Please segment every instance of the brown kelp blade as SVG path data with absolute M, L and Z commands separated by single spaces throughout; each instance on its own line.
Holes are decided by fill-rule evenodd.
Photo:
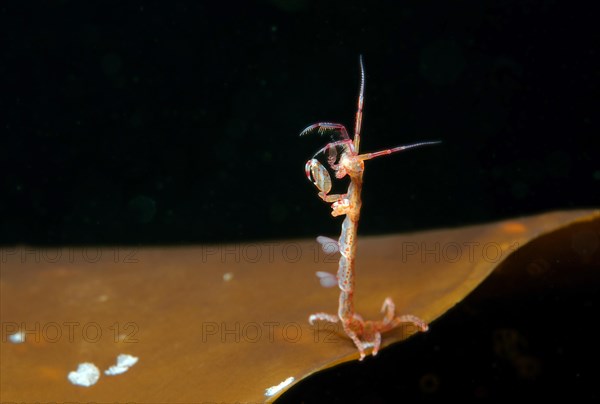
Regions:
M 167 248 L 100 247 L 39 249 L 30 247 L 2 248 L 0 279 L 0 315 L 2 327 L 0 378 L 1 401 L 192 402 L 255 402 L 270 401 L 312 373 L 359 357 L 353 343 L 329 324 L 308 325 L 308 315 L 318 311 L 336 313 L 338 290 L 322 288 L 314 272 L 321 270 L 335 272 L 337 257 L 325 255 L 316 242 L 302 240 L 265 243 Z M 584 262 L 599 253 L 590 238 L 598 235 L 600 211 L 570 211 L 550 213 L 478 226 L 361 239 L 357 263 L 356 309 L 367 319 L 380 318 L 379 308 L 387 295 L 393 298 L 399 314 L 410 313 L 432 322 L 466 296 L 511 254 L 540 236 L 577 222 L 592 236 L 578 240 L 564 240 Z M 133 355 L 140 359 L 127 373 L 114 376 L 103 375 L 93 387 L 73 386 L 66 377 L 81 362 L 92 362 L 104 372 L 121 352 Z M 415 331 L 405 328 L 384 335 L 383 346 L 402 340 Z M 20 331 L 26 336 L 23 343 L 12 343 L 10 337 Z M 280 389 L 266 389 L 282 384 Z

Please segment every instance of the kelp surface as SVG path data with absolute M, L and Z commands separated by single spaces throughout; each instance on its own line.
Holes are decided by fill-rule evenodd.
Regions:
M 0 277 L 0 315 L 2 324 L 0 397 L 1 401 L 199 402 L 203 401 L 256 402 L 271 400 L 310 374 L 342 362 L 357 359 L 358 353 L 351 341 L 329 324 L 308 325 L 307 316 L 316 311 L 336 312 L 338 290 L 322 288 L 314 274 L 318 270 L 335 272 L 337 257 L 322 252 L 315 241 L 293 240 L 268 243 L 143 249 L 101 247 L 40 249 L 31 247 L 3 248 Z M 396 301 L 398 313 L 413 313 L 436 325 L 435 320 L 478 286 L 491 272 L 516 259 L 506 261 L 524 246 L 543 250 L 548 247 L 535 245 L 541 236 L 576 222 L 583 229 L 569 239 L 554 241 L 568 245 L 579 260 L 593 260 L 598 254 L 599 211 L 573 211 L 551 213 L 482 225 L 401 235 L 359 238 L 356 309 L 367 318 L 378 318 L 381 304 L 388 295 Z M 105 371 L 122 352 L 139 357 L 139 362 L 126 373 L 115 376 L 101 376 L 97 384 L 88 388 L 71 385 L 66 376 L 82 362 L 92 362 Z M 383 347 L 407 338 L 415 331 L 405 327 L 384 335 Z M 293 381 L 267 398 L 265 390 L 293 377 Z M 26 341 L 17 345 L 8 337 L 18 331 L 25 332 Z

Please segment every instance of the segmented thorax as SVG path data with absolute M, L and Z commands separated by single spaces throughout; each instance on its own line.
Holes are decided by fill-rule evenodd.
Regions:
M 359 176 L 363 173 L 364 169 L 364 163 L 361 159 L 360 161 L 355 154 L 346 153 L 342 155 L 339 162 L 339 167 L 343 168 L 344 174 L 348 174 L 350 177 L 354 177 Z

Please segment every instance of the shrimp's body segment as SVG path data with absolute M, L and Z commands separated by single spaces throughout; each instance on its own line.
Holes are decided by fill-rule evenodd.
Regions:
M 345 215 L 338 243 L 340 259 L 336 278 L 340 289 L 338 314 L 316 313 L 309 316 L 311 326 L 315 321 L 341 322 L 344 330 L 358 348 L 361 361 L 366 355 L 366 350 L 371 348 L 374 356 L 378 353 L 381 342 L 381 334 L 403 324 L 411 324 L 421 331 L 425 331 L 429 328 L 424 321 L 413 315 L 395 316 L 395 304 L 389 297 L 384 300 L 381 310 L 384 319 L 376 321 L 365 320 L 354 311 L 353 295 L 355 290 L 355 267 L 357 228 L 360 215 L 364 165 L 365 160 L 420 146 L 436 144 L 440 142 L 423 142 L 365 154 L 359 154 L 360 136 L 364 95 L 365 74 L 361 55 L 360 59 L 361 79 L 355 126 L 354 139 L 350 138 L 346 129 L 342 124 L 323 122 L 311 125 L 301 132 L 301 136 L 316 130 L 320 133 L 330 132 L 334 134 L 333 140 L 317 152 L 306 164 L 305 170 L 308 178 L 319 190 L 318 196 L 324 201 L 332 204 L 332 217 Z M 332 187 L 332 181 L 328 170 L 316 157 L 322 155 L 326 156 L 328 164 L 338 180 L 348 175 L 351 180 L 346 194 L 328 194 Z M 318 276 L 323 280 L 324 272 L 317 272 Z

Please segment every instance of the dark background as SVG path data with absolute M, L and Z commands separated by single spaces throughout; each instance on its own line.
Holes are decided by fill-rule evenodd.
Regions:
M 304 162 L 329 139 L 314 135 L 304 140 L 297 135 L 306 125 L 323 120 L 353 125 L 359 78 L 358 55 L 364 54 L 367 78 L 362 150 L 371 151 L 423 140 L 440 139 L 444 144 L 370 162 L 365 175 L 362 234 L 374 234 L 466 224 L 562 208 L 599 206 L 599 183 L 597 104 L 592 103 L 592 94 L 598 92 L 597 42 L 593 41 L 595 19 L 587 9 L 557 1 L 335 1 L 275 0 L 258 2 L 138 1 L 112 2 L 48 1 L 3 3 L 0 9 L 1 61 L 2 185 L 0 242 L 47 244 L 151 244 L 244 241 L 335 234 L 339 226 L 304 175 Z
M 279 0 L 244 2 L 172 1 L 69 1 L 3 2 L 0 6 L 0 113 L 1 155 L 0 244 L 74 245 L 89 244 L 192 244 L 307 237 L 338 234 L 340 221 L 329 217 L 329 207 L 317 198 L 315 187 L 304 178 L 304 162 L 329 139 L 297 136 L 304 127 L 318 121 L 340 122 L 352 129 L 359 81 L 358 54 L 364 55 L 367 78 L 362 150 L 369 151 L 425 140 L 443 140 L 443 144 L 367 162 L 360 234 L 382 234 L 475 223 L 551 210 L 600 206 L 600 166 L 598 158 L 598 54 L 597 17 L 584 3 L 546 0 L 380 1 L 339 1 Z M 389 375 L 393 366 L 381 363 L 373 375 Z M 342 377 L 340 389 L 329 386 L 334 397 L 351 379 Z M 385 385 L 363 388 L 385 391 Z

